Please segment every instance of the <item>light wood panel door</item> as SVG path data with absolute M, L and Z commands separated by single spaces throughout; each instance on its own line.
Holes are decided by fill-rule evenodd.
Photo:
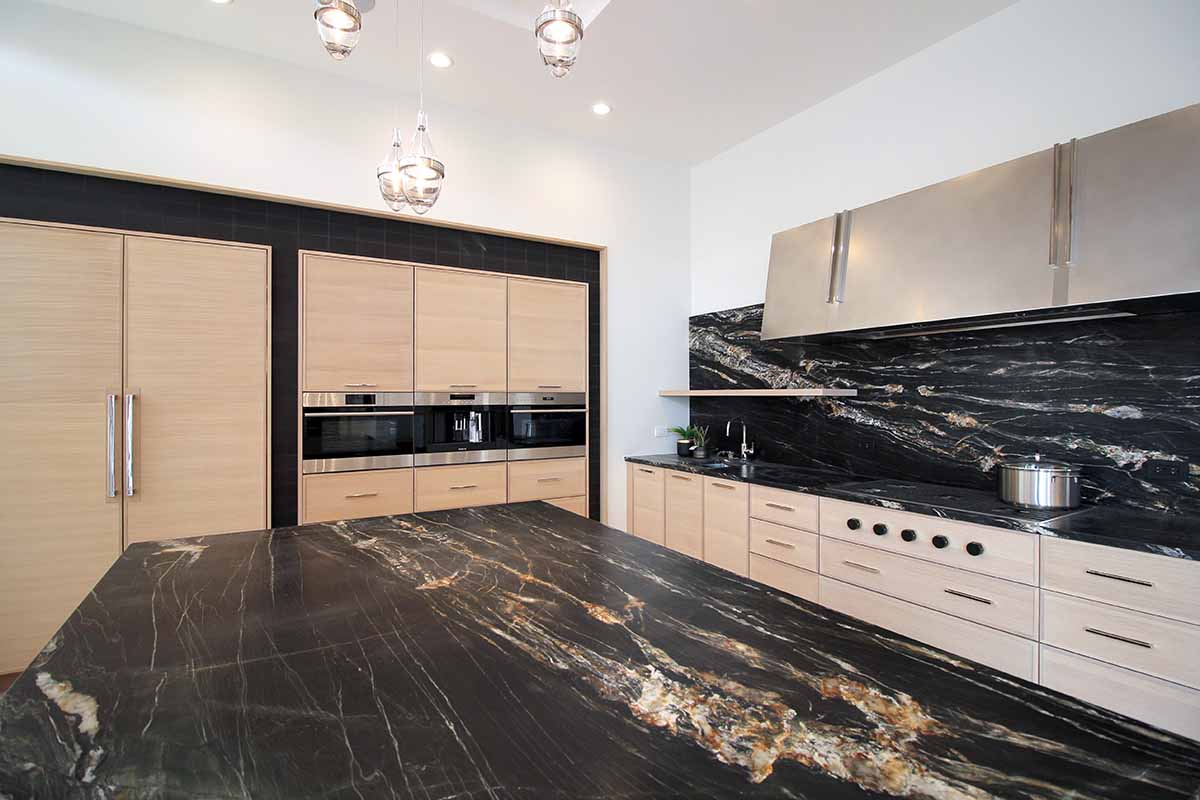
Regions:
M 424 467 L 416 469 L 415 490 L 415 505 L 418 512 L 501 504 L 506 503 L 506 465 L 502 463 Z
M 545 501 L 550 504 L 576 514 L 580 516 L 587 517 L 587 500 L 586 496 L 578 496 L 580 497 L 558 498 Z
M 703 559 L 703 509 L 704 505 L 703 476 L 670 470 L 665 470 L 665 543 L 667 547 L 698 559 Z
M 413 268 L 405 265 L 305 254 L 303 262 L 303 391 L 347 392 L 366 389 L 373 391 L 413 391 Z
M 584 495 L 586 491 L 586 458 L 566 458 L 508 462 L 508 503 Z
M 509 279 L 509 391 L 546 391 L 582 392 L 586 390 L 587 371 L 587 286 L 515 279 Z
M 24 669 L 78 605 L 120 553 L 122 508 L 118 475 L 113 498 L 108 497 L 107 397 L 121 392 L 121 304 L 122 236 L 8 223 L 0 223 L 0 440 L 6 453 L 0 464 L 3 501 L 0 505 L 0 674 Z M 115 444 L 119 441 L 120 429 L 113 430 Z
M 658 544 L 665 544 L 664 481 L 664 469 L 638 464 L 630 464 L 630 489 L 632 493 L 632 508 L 631 533 Z
M 125 497 L 125 543 L 260 528 L 267 526 L 268 289 L 269 279 L 268 252 L 265 248 L 129 236 L 125 246 L 125 397 L 133 396 L 133 494 Z
M 749 571 L 749 493 L 747 484 L 710 478 L 706 477 L 704 489 L 704 556 L 706 561 L 742 576 L 747 576 Z
M 412 469 L 396 469 L 304 475 L 303 479 L 304 487 L 304 523 L 351 519 L 389 515 L 410 514 L 414 509 L 414 478 Z
M 488 275 L 442 270 L 417 269 L 415 279 L 415 377 L 417 391 L 507 391 L 507 278 Z

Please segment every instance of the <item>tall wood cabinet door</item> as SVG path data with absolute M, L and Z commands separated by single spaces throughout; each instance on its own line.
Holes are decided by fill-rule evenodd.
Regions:
M 507 391 L 507 278 L 487 275 L 417 268 L 415 282 L 416 287 L 415 310 L 416 391 Z
M 742 576 L 749 576 L 749 496 L 748 485 L 740 482 L 719 480 L 705 477 L 704 482 L 704 515 L 703 520 L 705 561 Z
M 127 403 L 132 396 L 132 429 L 133 495 L 126 486 L 125 543 L 260 528 L 267 526 L 268 281 L 268 253 L 264 248 L 126 236 L 125 390 Z
M 703 508 L 704 504 L 703 477 L 678 471 L 665 470 L 665 543 L 667 547 L 698 559 L 703 559 Z
M 343 392 L 367 389 L 373 391 L 413 391 L 413 267 L 355 259 L 305 254 L 303 262 L 303 391 Z
M 631 463 L 632 515 L 630 533 L 658 544 L 665 544 L 664 481 L 664 469 Z
M 6 455 L 0 462 L 3 501 L 0 505 L 0 674 L 24 669 L 102 576 L 120 552 L 122 510 L 119 477 L 114 473 L 114 497 L 108 497 L 108 395 L 120 395 L 122 236 L 19 224 L 0 223 L 0 445 Z M 113 430 L 114 446 L 119 440 L 119 428 Z
M 515 279 L 509 279 L 509 391 L 548 391 L 581 392 L 586 390 L 587 368 L 587 286 Z

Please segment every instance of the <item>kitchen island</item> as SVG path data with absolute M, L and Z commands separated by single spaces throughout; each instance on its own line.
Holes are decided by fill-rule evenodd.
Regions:
M 753 797 L 862 798 L 1194 798 L 1200 789 L 1200 746 L 811 604 L 543 503 L 524 503 L 132 545 L 7 694 L 0 698 L 0 797 L 192 796 L 197 797 Z

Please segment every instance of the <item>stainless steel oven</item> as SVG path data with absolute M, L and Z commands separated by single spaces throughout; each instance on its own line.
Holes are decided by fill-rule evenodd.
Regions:
M 587 434 L 587 420 L 586 397 L 584 393 L 523 392 L 509 394 L 511 426 L 508 460 L 520 460 L 586 456 Z
M 303 428 L 303 470 L 304 474 L 409 467 L 413 466 L 414 426 L 413 393 L 318 393 L 306 392 L 303 396 L 302 424 Z
M 509 425 L 506 392 L 458 392 L 452 393 L 416 392 L 414 396 L 415 413 L 414 422 L 414 462 L 416 466 L 506 461 Z

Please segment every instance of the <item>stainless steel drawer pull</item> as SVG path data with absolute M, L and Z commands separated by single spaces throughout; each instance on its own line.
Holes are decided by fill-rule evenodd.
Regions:
M 466 485 L 461 485 L 449 486 L 450 490 L 462 490 L 467 489 L 478 488 L 478 484 L 470 484 Z
M 796 510 L 793 506 L 771 502 L 766 502 L 765 504 L 767 507 L 793 512 Z
M 677 474 L 673 474 L 670 476 L 674 479 L 676 479 L 690 482 L 693 478 L 683 475 Z
M 945 589 L 944 592 L 950 595 L 970 600 L 984 604 L 992 605 L 993 601 L 966 593 L 952 589 Z
M 562 385 L 538 385 L 538 389 L 558 389 L 562 388 Z
M 718 483 L 715 482 L 710 485 L 716 488 L 727 489 L 732 490 L 736 488 L 730 485 Z
M 536 408 L 519 408 L 510 409 L 510 413 L 515 414 L 530 414 L 541 413 L 552 414 L 575 413 L 587 413 L 587 408 Z
M 844 559 L 843 564 L 865 571 L 875 574 L 880 574 L 880 570 L 876 568 L 856 562 Z
M 557 482 L 563 479 L 560 477 L 543 477 L 537 479 L 537 482 Z
M 477 387 L 477 384 L 449 384 L 449 388 L 473 388 Z
M 130 393 L 125 395 L 125 425 L 124 429 L 125 449 L 125 495 L 131 497 L 135 495 L 134 474 L 134 439 L 135 405 L 136 394 Z
M 370 387 L 375 387 L 378 385 L 375 383 L 348 383 L 343 386 L 352 388 L 363 387 L 363 388 Z
M 1151 582 L 1096 570 L 1089 569 L 1085 570 L 1086 574 L 1138 585 L 1152 588 L 1155 585 Z
M 346 499 L 353 499 L 358 498 L 373 497 L 378 496 L 378 492 L 363 492 L 359 493 L 356 493 L 344 495 Z
M 107 497 L 112 498 L 116 497 L 116 403 L 117 395 L 108 393 L 106 402 L 107 412 L 107 459 L 106 492 Z
M 391 416 L 413 416 L 415 412 L 411 411 L 375 411 L 373 412 L 309 412 L 302 415 L 306 418 L 339 417 L 351 418 L 360 417 Z
M 650 469 L 643 468 L 639 468 L 639 471 L 648 474 L 654 474 L 654 470 Z
M 796 546 L 793 544 L 785 542 L 770 538 L 763 539 L 766 543 L 782 547 L 789 549 L 795 549 Z
M 1089 633 L 1144 648 L 1151 649 L 1154 647 L 1151 643 L 1140 640 L 1134 639 L 1102 630 L 1089 627 L 1085 627 L 1084 630 Z

